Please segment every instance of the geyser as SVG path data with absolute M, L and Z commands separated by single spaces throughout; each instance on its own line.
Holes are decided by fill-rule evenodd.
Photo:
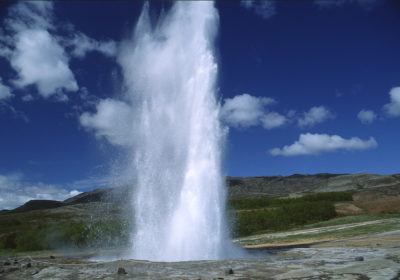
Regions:
M 224 138 L 224 134 L 219 122 L 219 105 L 216 99 L 216 88 L 217 66 L 213 51 L 214 42 L 218 27 L 219 17 L 213 1 L 176 1 L 168 12 L 162 14 L 156 23 L 152 23 L 149 16 L 149 4 L 146 3 L 136 26 L 132 40 L 123 46 L 120 62 L 123 67 L 127 89 L 127 96 L 131 104 L 135 107 L 133 132 L 132 159 L 128 173 L 134 174 L 135 187 L 132 200 L 134 212 L 134 227 L 132 235 L 132 253 L 130 257 L 149 260 L 174 261 L 224 258 L 233 246 L 230 242 L 224 219 L 225 195 L 224 181 L 221 171 L 221 147 Z

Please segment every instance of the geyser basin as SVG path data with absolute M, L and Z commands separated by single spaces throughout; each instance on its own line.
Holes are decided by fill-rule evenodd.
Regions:
M 206 259 L 220 259 L 232 254 L 234 245 L 229 241 L 224 218 L 225 197 L 226 197 L 223 177 L 221 173 L 221 150 L 224 137 L 219 120 L 219 105 L 216 100 L 215 89 L 217 70 L 213 49 L 218 26 L 218 13 L 212 1 L 177 1 L 153 26 L 150 20 L 148 3 L 146 3 L 136 26 L 132 40 L 125 44 L 120 59 L 124 69 L 126 85 L 128 89 L 127 97 L 134 106 L 134 136 L 131 147 L 131 161 L 128 172 L 134 179 L 135 189 L 133 193 L 134 225 L 130 258 L 163 261 L 197 260 Z

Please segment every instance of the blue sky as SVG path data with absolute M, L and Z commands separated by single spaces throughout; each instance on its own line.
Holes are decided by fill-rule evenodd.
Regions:
M 217 95 L 221 103 L 221 121 L 229 130 L 225 147 L 224 168 L 226 174 L 232 176 L 250 176 L 327 173 L 347 173 L 370 172 L 384 174 L 398 174 L 400 106 L 400 4 L 387 0 L 296 1 L 256 2 L 223 1 L 215 3 L 221 19 L 215 48 L 219 71 Z M 62 199 L 82 191 L 113 184 L 121 158 L 120 140 L 113 130 L 113 124 L 116 120 L 112 110 L 124 111 L 124 105 L 116 101 L 124 90 L 120 58 L 120 45 L 130 36 L 144 3 L 137 1 L 107 2 L 58 2 L 10 2 L 1 6 L 0 53 L 0 208 L 12 208 L 30 199 Z M 158 15 L 170 7 L 171 2 L 150 2 L 151 15 L 155 21 Z

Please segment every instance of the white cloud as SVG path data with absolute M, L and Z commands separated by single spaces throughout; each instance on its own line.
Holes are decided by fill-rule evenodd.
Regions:
M 261 119 L 264 115 L 264 106 L 275 103 L 275 102 L 272 98 L 262 97 L 255 97 L 248 94 L 242 94 L 234 97 L 225 99 L 224 104 L 221 109 L 221 118 L 229 125 L 235 127 L 245 127 L 256 126 L 260 124 Z
M 375 120 L 377 117 L 376 113 L 374 111 L 370 110 L 361 110 L 358 114 L 357 116 L 360 121 L 364 124 L 370 124 L 375 121 Z
M 390 103 L 386 104 L 385 104 L 383 108 L 386 114 L 393 117 L 399 117 L 400 115 L 400 87 L 393 87 L 389 93 L 390 97 Z
M 12 6 L 9 10 L 8 17 L 4 20 L 5 24 L 5 29 L 11 33 L 10 38 L 2 44 L 8 44 L 11 50 L 7 56 L 11 65 L 17 73 L 18 77 L 13 82 L 14 86 L 21 88 L 31 85 L 36 85 L 40 95 L 47 98 L 55 94 L 58 100 L 65 101 L 63 91 L 78 91 L 78 86 L 74 76 L 68 64 L 68 58 L 63 48 L 55 38 L 48 32 L 55 29 L 55 25 L 53 21 L 53 2 L 31 1 L 33 2 L 20 2 Z
M 75 190 L 70 191 L 59 186 L 54 185 L 50 185 L 39 183 L 24 182 L 22 175 L 18 174 L 12 174 L 10 175 L 0 175 L 0 209 L 13 209 L 20 206 L 30 200 L 38 199 L 53 200 L 63 201 L 64 200 L 82 192 Z
M 283 125 L 287 122 L 287 118 L 284 116 L 278 113 L 274 112 L 271 112 L 266 114 L 261 118 L 262 126 L 266 129 L 271 129 L 282 126 Z
M 77 31 L 73 25 L 68 23 L 58 24 L 53 13 L 54 5 L 52 1 L 26 1 L 17 3 L 9 7 L 7 16 L 4 20 L 4 26 L 0 31 L 0 55 L 6 58 L 12 67 L 17 72 L 17 76 L 13 83 L 14 87 L 22 88 L 32 85 L 36 86 L 39 94 L 45 98 L 54 97 L 54 100 L 64 102 L 68 100 L 68 96 L 64 93 L 78 91 L 78 85 L 69 63 L 70 56 L 83 59 L 88 52 L 96 51 L 110 57 L 115 57 L 117 49 L 117 43 L 111 40 L 102 42 L 89 37 L 81 32 Z M 60 35 L 59 28 L 65 28 L 65 26 L 70 26 L 68 35 Z
M 71 91 L 78 91 L 78 86 L 73 74 L 68 65 L 68 59 L 63 49 L 46 30 L 31 30 L 20 31 L 16 37 L 16 48 L 13 54 L 10 62 L 13 68 L 18 72 L 19 78 L 13 82 L 19 87 L 24 87 L 33 84 L 37 86 L 39 92 L 43 97 L 47 98 L 52 95 L 62 92 L 62 90 Z
M 11 31 L 16 33 L 21 32 L 27 29 L 41 29 L 43 30 L 54 29 L 53 14 L 53 5 L 54 5 L 52 1 L 32 1 L 28 2 L 19 2 L 9 8 L 8 15 L 5 21 L 6 28 Z
M 80 32 L 75 33 L 71 39 L 65 40 L 65 44 L 72 47 L 72 55 L 79 58 L 83 58 L 88 52 L 95 51 L 99 52 L 107 56 L 112 57 L 116 56 L 117 50 L 117 45 L 115 41 L 109 40 L 105 42 L 98 41 Z
M 274 1 L 257 1 L 243 0 L 239 3 L 244 7 L 255 12 L 255 14 L 265 19 L 268 19 L 272 17 L 277 13 L 276 10 L 276 6 Z
M 316 124 L 321 123 L 329 119 L 335 118 L 334 117 L 334 116 L 328 109 L 323 106 L 319 106 L 317 107 L 313 107 L 307 112 L 303 113 L 303 117 L 299 118 L 298 121 L 298 125 L 302 127 L 307 126 L 312 126 Z
M 317 155 L 322 153 L 333 152 L 340 150 L 362 150 L 374 148 L 378 145 L 375 139 L 371 137 L 367 140 L 363 140 L 359 138 L 355 137 L 348 139 L 343 138 L 337 135 L 317 134 L 306 133 L 300 135 L 299 139 L 289 146 L 287 145 L 282 148 L 274 148 L 268 151 L 271 155 L 276 156 L 280 155 L 285 156 L 310 155 Z
M 0 76 L 0 100 L 5 99 L 7 99 L 13 96 L 11 93 L 11 89 L 7 86 L 2 83 L 2 79 Z
M 96 137 L 100 138 L 104 137 L 112 144 L 121 146 L 128 145 L 132 140 L 129 133 L 132 131 L 131 122 L 132 117 L 131 107 L 126 103 L 116 100 L 110 99 L 106 99 L 99 102 L 96 108 L 97 112 L 93 114 L 86 112 L 80 116 L 80 124 L 87 129 L 95 132 Z

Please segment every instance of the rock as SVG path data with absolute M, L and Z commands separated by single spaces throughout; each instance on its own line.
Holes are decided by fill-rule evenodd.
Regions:
M 127 274 L 127 273 L 124 268 L 120 267 L 119 266 L 117 273 L 119 275 Z
M 355 258 L 355 261 L 364 261 L 364 257 L 363 256 L 359 256 Z
M 227 269 L 225 271 L 225 275 L 230 275 L 234 274 L 234 272 L 232 268 Z
M 38 273 L 38 270 L 36 269 L 30 269 L 29 272 L 30 275 L 34 275 Z

